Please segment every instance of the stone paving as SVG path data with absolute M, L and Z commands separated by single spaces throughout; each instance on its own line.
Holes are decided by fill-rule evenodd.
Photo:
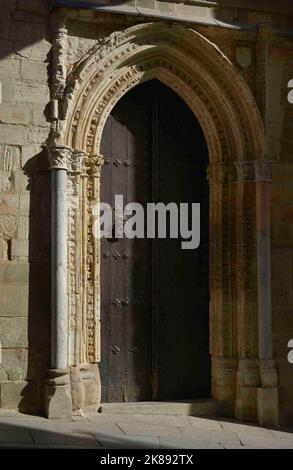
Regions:
M 82 418 L 75 418 L 71 421 L 65 420 L 47 420 L 42 417 L 23 415 L 6 411 L 0 411 L 0 448 L 79 448 L 112 449 L 235 449 L 263 448 L 268 449 L 293 449 L 293 428 L 283 430 L 269 429 L 247 424 L 241 424 L 234 421 L 228 421 L 217 418 L 201 418 L 186 416 L 163 415 L 89 414 Z

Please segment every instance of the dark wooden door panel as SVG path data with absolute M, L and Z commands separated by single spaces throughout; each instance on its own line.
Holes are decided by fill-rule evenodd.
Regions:
M 143 400 L 151 394 L 151 323 L 149 317 L 151 310 L 151 289 L 148 266 L 150 259 L 148 240 L 142 240 L 124 238 L 115 240 L 102 239 L 102 252 L 112 254 L 103 258 L 102 265 L 102 340 L 102 361 L 101 365 L 102 387 L 102 400 L 107 401 L 134 401 Z M 124 204 L 135 202 L 145 203 L 149 196 L 149 183 L 150 173 L 148 167 L 149 154 L 148 149 L 148 108 L 141 104 L 133 95 L 129 93 L 112 112 L 103 134 L 102 151 L 108 163 L 103 169 L 102 177 L 101 200 L 110 203 L 113 208 L 115 195 L 124 195 Z
M 122 98 L 109 116 L 104 130 L 101 150 L 107 162 L 102 173 L 101 198 L 102 202 L 110 202 L 113 208 L 115 194 L 123 194 L 125 203 L 138 202 L 144 205 L 148 202 L 201 202 L 201 246 L 196 250 L 181 250 L 181 240 L 113 239 L 102 239 L 102 265 L 101 269 L 102 291 L 101 317 L 102 331 L 102 358 L 101 365 L 102 401 L 133 401 L 157 399 L 177 399 L 207 397 L 210 392 L 210 365 L 208 347 L 208 190 L 206 178 L 207 150 L 202 132 L 199 125 L 189 109 L 175 93 L 157 81 L 151 81 L 137 87 Z

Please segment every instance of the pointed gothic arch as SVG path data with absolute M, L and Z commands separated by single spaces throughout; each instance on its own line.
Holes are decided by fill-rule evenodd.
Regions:
M 93 204 L 99 200 L 100 171 L 104 156 L 100 155 L 100 146 L 103 129 L 109 114 L 120 98 L 131 89 L 144 81 L 156 78 L 174 90 L 192 110 L 201 126 L 207 142 L 210 162 L 208 173 L 210 193 L 210 351 L 213 360 L 212 373 L 213 397 L 220 403 L 222 412 L 231 415 L 237 415 L 243 418 L 256 419 L 256 390 L 259 385 L 257 321 L 256 227 L 254 171 L 251 166 L 256 161 L 265 161 L 265 135 L 261 117 L 251 91 L 242 76 L 218 47 L 194 29 L 176 24 L 155 22 L 138 24 L 124 30 L 114 32 L 91 48 L 69 72 L 66 78 L 63 64 L 58 82 L 58 66 L 56 70 L 53 94 L 58 117 L 53 124 L 51 145 L 65 155 L 68 174 L 68 291 L 69 339 L 67 365 L 82 371 L 87 370 L 86 365 L 100 362 L 100 245 L 93 237 L 92 228 L 97 216 L 92 210 Z M 51 160 L 52 168 L 65 168 L 57 160 L 53 150 Z M 99 379 L 94 377 L 97 393 L 94 404 L 99 402 Z M 235 161 L 240 177 L 237 183 Z

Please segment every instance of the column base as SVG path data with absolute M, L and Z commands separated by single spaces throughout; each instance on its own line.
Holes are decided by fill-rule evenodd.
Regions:
M 269 426 L 278 427 L 280 426 L 279 419 L 279 405 L 278 382 L 278 376 L 274 360 L 265 360 L 261 359 L 259 363 L 261 382 L 262 387 L 258 387 L 257 399 L 258 419 L 258 423 L 263 426 Z
M 247 421 L 256 422 L 257 418 L 257 387 L 251 386 L 237 386 L 237 390 L 236 392 L 237 396 L 235 406 L 235 418 L 242 421 Z
M 69 369 L 58 369 L 54 370 L 50 370 L 48 379 L 45 385 L 45 416 L 50 419 L 57 419 L 72 418 L 72 406 L 71 387 L 70 382 Z
M 219 413 L 223 416 L 230 417 L 234 417 L 235 409 L 235 396 L 236 374 L 236 365 L 237 367 L 236 359 L 232 358 L 212 357 L 212 395 L 214 399 L 218 402 L 219 409 Z
M 256 357 L 248 359 L 240 359 L 238 364 L 236 393 L 235 414 L 237 420 L 257 422 L 257 389 L 260 383 L 259 369 Z
M 279 418 L 279 405 L 278 388 L 265 388 L 259 387 L 257 390 L 257 414 L 258 422 L 261 426 L 265 426 L 280 427 Z

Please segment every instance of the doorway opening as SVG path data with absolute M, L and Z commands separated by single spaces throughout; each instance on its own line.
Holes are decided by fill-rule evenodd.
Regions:
M 198 248 L 193 250 L 182 250 L 180 238 L 153 239 L 103 238 L 101 242 L 101 358 L 100 369 L 102 388 L 102 402 L 124 402 L 176 400 L 192 400 L 210 397 L 211 375 L 209 347 L 209 193 L 206 173 L 208 162 L 207 144 L 201 128 L 196 118 L 184 101 L 173 90 L 156 80 L 151 80 L 132 89 L 116 104 L 106 122 L 101 143 L 101 152 L 105 158 L 101 179 L 101 201 L 108 203 L 113 207 L 115 195 L 123 195 L 125 204 L 135 201 L 145 206 L 148 202 L 179 203 L 200 203 L 201 212 L 200 223 L 201 242 Z

